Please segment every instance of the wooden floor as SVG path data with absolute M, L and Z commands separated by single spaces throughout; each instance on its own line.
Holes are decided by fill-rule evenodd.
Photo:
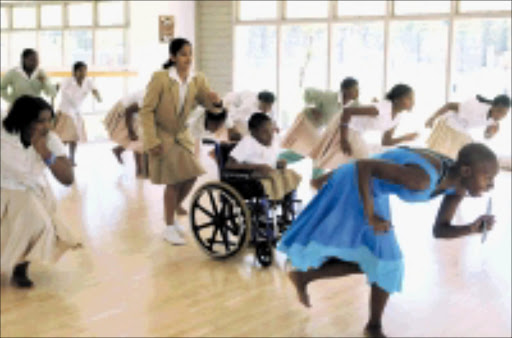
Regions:
M 1 336 L 8 336 L 239 336 L 361 336 L 368 310 L 368 287 L 363 276 L 321 281 L 310 286 L 313 308 L 307 310 L 301 307 L 281 265 L 277 264 L 266 270 L 254 265 L 251 249 L 229 261 L 217 262 L 206 257 L 189 235 L 186 247 L 173 247 L 164 242 L 160 234 L 164 227 L 162 215 L 162 188 L 135 178 L 131 157 L 126 154 L 126 166 L 118 166 L 110 152 L 110 143 L 82 145 L 78 150 L 76 184 L 70 189 L 55 186 L 55 192 L 61 202 L 59 211 L 64 219 L 83 234 L 85 248 L 68 253 L 54 266 L 33 265 L 29 272 L 37 287 L 29 291 L 14 289 L 3 277 L 1 287 Z M 435 241 L 431 235 L 431 226 L 438 200 L 426 205 L 404 206 L 403 202 L 393 199 L 394 221 L 405 257 L 406 273 L 403 292 L 392 296 L 384 318 L 386 331 L 391 336 L 438 336 L 457 337 L 511 336 L 511 258 L 510 173 L 501 173 L 493 195 L 498 224 L 484 245 L 475 237 L 452 241 Z M 468 220 L 485 210 L 486 199 L 465 204 L 463 215 Z M 310 162 L 306 161 L 298 168 L 308 179 Z M 305 183 L 300 190 L 301 197 L 306 199 L 311 195 Z

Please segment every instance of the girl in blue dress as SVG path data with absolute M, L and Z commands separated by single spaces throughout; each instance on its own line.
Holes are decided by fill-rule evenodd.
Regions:
M 381 318 L 390 293 L 401 291 L 404 270 L 402 253 L 395 237 L 390 210 L 389 195 L 394 194 L 406 202 L 426 202 L 441 194 L 445 195 L 435 222 L 433 234 L 437 238 L 454 238 L 482 232 L 485 221 L 488 231 L 494 225 L 494 217 L 486 215 L 480 217 L 474 222 L 465 226 L 452 226 L 451 221 L 458 205 L 466 195 L 478 196 L 492 188 L 494 179 L 498 171 L 498 164 L 495 154 L 483 144 L 471 143 L 461 149 L 456 161 L 425 149 L 397 148 L 367 159 L 349 162 L 324 177 L 326 183 L 320 191 L 283 236 L 278 248 L 286 254 L 295 270 L 288 274 L 296 289 L 300 300 L 305 306 L 310 307 L 307 285 L 314 280 L 364 273 L 371 287 L 369 320 L 365 328 L 365 335 L 383 337 Z

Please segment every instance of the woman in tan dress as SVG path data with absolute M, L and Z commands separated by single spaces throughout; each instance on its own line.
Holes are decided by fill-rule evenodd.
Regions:
M 48 168 L 55 178 L 62 184 L 68 186 L 73 183 L 74 177 L 72 166 L 66 155 L 66 150 L 60 139 L 51 129 L 54 114 L 50 105 L 41 98 L 29 96 L 21 96 L 13 104 L 2 125 L 1 142 L 1 187 L 0 220 L 1 256 L 1 273 L 13 278 L 12 282 L 19 287 L 29 288 L 34 284 L 27 276 L 28 261 L 38 260 L 45 262 L 55 262 L 67 249 L 78 247 L 79 243 L 56 215 L 56 203 L 45 176 L 45 168 Z
M 178 245 L 186 244 L 183 235 L 184 228 L 175 221 L 175 212 L 180 208 L 183 215 L 186 211 L 179 207 L 190 192 L 197 178 L 205 172 L 198 160 L 194 155 L 195 144 L 187 125 L 190 114 L 194 107 L 198 103 L 213 112 L 219 112 L 222 107 L 222 103 L 218 95 L 211 91 L 205 77 L 200 73 L 195 74 L 191 71 L 192 59 L 192 44 L 185 39 L 178 38 L 169 43 L 170 59 L 164 66 L 164 70 L 155 72 L 150 82 L 147 86 L 142 108 L 139 113 L 143 134 L 144 150 L 149 152 L 148 164 L 150 180 L 155 184 L 165 184 L 164 202 L 165 218 L 167 227 L 164 233 L 164 238 L 173 244 Z

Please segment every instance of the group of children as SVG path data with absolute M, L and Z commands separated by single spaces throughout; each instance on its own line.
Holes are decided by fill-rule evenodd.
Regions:
M 261 180 L 270 199 L 281 199 L 297 188 L 302 177 L 286 167 L 290 164 L 310 156 L 315 166 L 311 184 L 320 191 L 283 236 L 278 248 L 285 253 L 296 270 L 289 273 L 302 304 L 310 306 L 306 287 L 314 280 L 358 273 L 365 273 L 372 288 L 370 318 L 365 329 L 370 336 L 383 336 L 381 318 L 390 293 L 400 291 L 403 277 L 402 255 L 391 222 L 389 195 L 394 193 L 406 202 L 428 201 L 439 195 L 445 195 L 434 226 L 434 236 L 441 238 L 454 238 L 482 231 L 482 221 L 492 228 L 493 218 L 481 218 L 463 227 L 452 225 L 452 217 L 465 195 L 477 196 L 491 188 L 498 169 L 498 162 L 493 152 L 482 144 L 473 143 L 467 132 L 468 128 L 485 127 L 487 139 L 497 133 L 500 122 L 510 110 L 510 98 L 502 94 L 490 102 L 480 96 L 459 104 L 449 102 L 427 121 L 427 127 L 435 127 L 427 143 L 432 150 L 394 147 L 399 144 L 417 139 L 418 133 L 409 133 L 398 137 L 394 135 L 403 113 L 412 111 L 414 104 L 414 90 L 405 84 L 395 85 L 382 100 L 364 106 L 358 101 L 359 89 L 357 79 L 346 78 L 341 84 L 339 93 L 306 88 L 304 97 L 305 107 L 286 134 L 281 136 L 272 109 L 275 97 L 271 92 L 229 94 L 222 99 L 211 90 L 204 75 L 192 71 L 192 44 L 185 39 L 177 38 L 169 44 L 169 58 L 161 70 L 154 73 L 146 88 L 119 100 L 106 116 L 104 123 L 110 137 L 117 145 L 112 151 L 121 164 L 124 150 L 134 150 L 138 176 L 146 177 L 154 184 L 164 185 L 164 239 L 175 245 L 185 245 L 185 228 L 174 216 L 188 213 L 182 204 L 199 176 L 206 173 L 197 155 L 201 139 L 210 138 L 237 143 L 230 155 L 225 168 L 250 170 Z M 21 69 L 10 70 L 2 80 L 2 97 L 12 104 L 2 137 L 2 154 L 5 144 L 11 144 L 15 152 L 23 153 L 32 149 L 33 161 L 46 165 L 63 184 L 67 184 L 70 171 L 62 150 L 50 129 L 54 130 L 61 140 L 70 144 L 69 165 L 75 165 L 76 142 L 86 138 L 79 107 L 90 92 L 100 101 L 101 97 L 87 76 L 87 65 L 77 62 L 73 69 L 73 76 L 60 86 L 62 94 L 54 128 L 47 123 L 53 116 L 52 107 L 41 103 L 30 108 L 30 99 L 23 94 L 38 96 L 41 90 L 54 95 L 56 90 L 37 66 L 37 53 L 23 52 Z M 2 211 L 2 270 L 18 262 L 14 269 L 17 285 L 32 286 L 26 274 L 25 261 L 35 257 L 29 250 L 11 249 L 13 226 L 23 227 L 16 215 Z M 16 172 L 16 167 L 2 157 L 2 210 L 6 209 L 3 198 L 14 196 L 13 178 L 5 177 L 4 168 Z M 47 236 L 55 236 L 53 212 L 39 210 Z M 35 117 L 17 128 L 14 122 L 23 102 Z M 383 132 L 380 146 L 370 146 L 362 136 L 369 129 Z M 47 147 L 36 142 L 34 126 L 39 126 L 40 137 L 53 145 Z M 10 261 L 4 264 L 4 257 L 10 257 Z

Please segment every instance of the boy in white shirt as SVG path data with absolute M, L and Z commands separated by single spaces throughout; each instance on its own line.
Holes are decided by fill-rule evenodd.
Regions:
M 290 193 L 297 189 L 302 177 L 290 169 L 286 169 L 286 160 L 278 160 L 278 142 L 274 142 L 274 128 L 272 119 L 266 113 L 256 113 L 251 116 L 248 125 L 250 134 L 244 137 L 232 151 L 226 165 L 226 169 L 232 169 L 253 170 L 253 176 L 258 179 L 263 185 L 270 200 L 281 200 L 290 196 Z

